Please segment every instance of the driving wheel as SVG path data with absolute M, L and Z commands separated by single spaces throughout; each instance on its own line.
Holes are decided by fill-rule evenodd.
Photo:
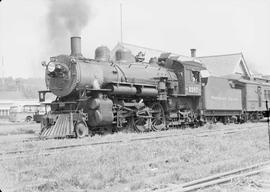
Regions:
M 138 132 L 144 132 L 149 130 L 149 119 L 141 117 L 137 118 L 135 118 L 134 123 L 134 129 Z
M 162 105 L 160 103 L 156 103 L 151 106 L 152 120 L 152 130 L 154 131 L 158 131 L 165 130 L 166 128 L 166 121 L 164 111 Z

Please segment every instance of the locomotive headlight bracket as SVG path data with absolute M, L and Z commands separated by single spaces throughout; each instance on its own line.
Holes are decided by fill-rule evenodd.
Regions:
M 47 68 L 49 72 L 53 72 L 55 70 L 56 66 L 57 65 L 53 62 L 49 62 L 47 66 Z

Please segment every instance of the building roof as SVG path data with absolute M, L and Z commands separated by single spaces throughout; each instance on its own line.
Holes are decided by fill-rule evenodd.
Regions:
M 216 76 L 223 76 L 233 74 L 239 74 L 242 76 L 248 77 L 252 76 L 247 65 L 244 58 L 242 53 L 234 53 L 236 54 L 217 55 L 211 56 L 197 57 L 202 63 L 206 65 L 207 68 L 211 75 Z
M 182 55 L 175 53 L 170 52 L 162 50 L 154 49 L 141 46 L 131 44 L 127 43 L 120 43 L 120 42 L 112 49 L 111 54 L 111 58 L 115 59 L 115 52 L 120 48 L 126 48 L 130 50 L 133 55 L 134 56 L 141 52 L 145 53 L 145 61 L 147 62 L 153 57 L 157 57 L 157 58 L 163 53 L 169 53 L 170 57 L 178 57 L 178 60 L 185 61 L 195 61 L 200 62 L 195 58 L 194 58 Z

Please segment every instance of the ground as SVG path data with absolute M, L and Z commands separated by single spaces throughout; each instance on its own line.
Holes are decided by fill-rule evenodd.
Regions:
M 269 154 L 267 128 L 265 123 L 234 125 L 207 125 L 203 128 L 179 130 L 172 130 L 164 132 L 156 132 L 140 134 L 132 133 L 121 133 L 110 135 L 89 137 L 82 139 L 38 140 L 24 141 L 28 138 L 35 138 L 39 130 L 39 124 L 17 124 L 1 123 L 0 128 L 0 154 L 17 150 L 34 150 L 30 155 L 23 158 L 2 158 L 6 155 L 1 155 L 0 166 L 0 183 L 3 191 L 91 191 L 95 192 L 108 191 L 153 191 L 207 176 L 269 160 Z M 243 178 L 221 185 L 199 190 L 208 192 L 225 191 L 249 191 L 261 189 L 253 183 L 258 180 L 270 179 L 267 171 L 259 175 L 248 178 Z M 121 139 L 125 142 L 103 145 L 93 145 L 67 150 L 55 151 L 50 155 L 43 155 L 44 148 L 72 144 L 84 144 L 101 141 L 113 141 Z M 225 134 L 221 133 L 209 134 L 196 134 L 200 131 L 208 130 L 229 129 L 233 127 L 241 128 L 254 127 L 244 131 L 233 132 Z M 156 135 L 168 135 L 179 135 L 170 137 L 151 140 L 141 140 L 130 142 L 131 138 Z

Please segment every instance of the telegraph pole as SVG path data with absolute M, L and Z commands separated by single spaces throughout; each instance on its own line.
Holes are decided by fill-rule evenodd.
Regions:
M 269 144 L 269 152 L 270 150 L 270 124 L 269 113 L 270 113 L 268 105 L 268 100 L 266 100 L 266 104 L 267 116 L 268 130 L 268 134 Z
M 3 86 L 4 84 L 4 56 L 2 56 L 1 72 L 2 72 L 1 75 L 1 82 Z
M 121 34 L 120 38 L 122 44 L 123 42 L 123 27 L 122 14 L 122 2 L 120 5 L 120 36 Z

